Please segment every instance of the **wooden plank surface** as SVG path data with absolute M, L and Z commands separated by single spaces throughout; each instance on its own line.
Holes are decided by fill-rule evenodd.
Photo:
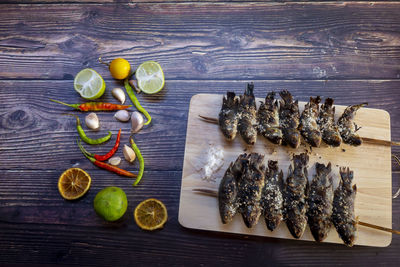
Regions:
M 72 79 L 78 71 L 85 67 L 100 67 L 97 59 L 101 54 L 105 60 L 123 56 L 135 66 L 144 61 L 156 58 L 168 71 L 165 76 L 169 79 L 302 79 L 399 79 L 400 69 L 398 63 L 400 59 L 399 42 L 400 23 L 398 17 L 400 6 L 396 3 L 330 3 L 252 3 L 248 5 L 239 3 L 191 3 L 179 5 L 172 3 L 97 5 L 88 4 L 42 5 L 2 5 L 2 12 L 8 16 L 0 16 L 0 78 L 11 79 Z
M 198 115 L 217 118 L 222 102 L 222 95 L 210 94 L 199 94 L 192 97 L 190 104 L 186 140 L 179 213 L 179 221 L 181 225 L 192 229 L 196 229 L 290 239 L 294 239 L 283 222 L 274 232 L 269 231 L 261 218 L 259 223 L 252 229 L 248 229 L 243 222 L 241 216 L 237 215 L 232 222 L 226 225 L 222 224 L 218 211 L 218 202 L 216 198 L 193 192 L 193 189 L 203 188 L 217 191 L 219 183 L 227 167 L 232 162 L 242 153 L 256 152 L 265 155 L 265 165 L 268 160 L 277 160 L 280 168 L 284 173 L 285 179 L 291 160 L 291 155 L 309 151 L 309 146 L 302 146 L 297 150 L 286 147 L 274 145 L 262 138 L 258 138 L 256 144 L 252 147 L 247 146 L 239 137 L 232 142 L 227 142 L 216 124 L 211 124 L 199 119 Z M 313 148 L 309 155 L 310 159 L 308 165 L 309 181 L 315 174 L 315 163 L 332 163 L 332 176 L 334 180 L 334 189 L 339 184 L 339 166 L 346 166 L 354 171 L 354 182 L 357 186 L 357 195 L 355 203 L 355 212 L 360 220 L 390 228 L 392 223 L 392 215 L 391 154 L 391 147 L 365 143 L 358 147 L 354 147 L 344 144 L 337 148 L 331 148 L 324 144 L 317 148 Z M 355 123 L 362 127 L 359 132 L 361 137 L 385 140 L 390 140 L 390 116 L 385 110 L 362 108 L 357 113 Z M 355 245 L 386 247 L 391 243 L 393 235 L 359 226 Z M 222 168 L 212 176 L 212 180 L 205 180 L 203 167 L 207 162 L 208 151 L 210 147 L 220 147 L 224 155 L 224 163 Z M 332 229 L 325 242 L 342 243 L 335 230 Z M 336 121 L 343 112 L 346 106 L 335 105 L 336 109 Z M 301 240 L 314 241 L 308 227 Z M 305 102 L 299 102 L 300 110 L 304 109 Z M 258 98 L 257 103 L 264 99 Z
M 240 91 L 246 82 L 255 81 L 256 86 L 279 90 L 287 87 L 299 99 L 305 101 L 311 95 L 332 95 L 338 104 L 346 105 L 357 102 L 369 101 L 370 107 L 385 109 L 391 114 L 392 139 L 400 140 L 399 54 L 399 4 L 395 2 L 379 3 L 322 2 L 306 3 L 175 3 L 94 3 L 82 4 L 71 1 L 51 4 L 42 2 L 31 5 L 1 4 L 0 15 L 0 265 L 31 265 L 42 266 L 58 264 L 87 266 L 160 265 L 300 265 L 399 265 L 400 239 L 394 236 L 391 245 L 386 248 L 357 247 L 350 249 L 338 245 L 245 236 L 189 230 L 178 224 L 179 198 L 189 102 L 192 95 L 200 93 L 223 93 L 233 88 Z M 134 67 L 148 59 L 160 61 L 166 75 L 166 88 L 159 94 L 152 96 L 139 95 L 139 100 L 153 117 L 155 123 L 135 137 L 146 159 L 146 169 L 142 184 L 136 188 L 131 187 L 131 182 L 97 168 L 84 159 L 74 144 L 76 135 L 73 119 L 59 115 L 69 109 L 47 102 L 50 97 L 73 103 L 84 102 L 73 90 L 72 81 L 75 74 L 84 67 L 94 67 L 106 80 L 108 88 L 120 86 L 96 60 L 100 54 L 107 60 L 121 56 L 127 58 Z M 92 200 L 99 189 L 113 185 L 120 186 L 126 191 L 129 199 L 128 213 L 120 223 L 104 223 L 92 211 Z M 132 220 L 132 212 L 135 205 L 147 197 L 157 197 L 166 204 L 170 216 L 165 229 L 152 233 L 140 231 Z M 82 200 L 70 203 L 57 196 L 56 180 L 62 171 L 75 165 L 82 167 L 93 176 L 93 187 Z M 114 122 L 111 113 L 100 113 L 100 118 L 104 123 L 99 135 L 111 128 L 115 134 L 119 126 L 123 129 L 123 142 L 127 141 L 129 125 Z M 395 198 L 392 203 L 393 213 L 392 228 L 399 229 L 400 202 Z M 400 167 L 392 160 L 393 194 L 400 185 Z M 103 152 L 112 146 L 112 141 L 101 147 L 87 147 L 92 151 Z M 108 90 L 102 100 L 115 102 Z M 138 166 L 123 163 L 122 167 L 135 171 Z M 399 154 L 400 148 L 394 146 L 392 152 Z

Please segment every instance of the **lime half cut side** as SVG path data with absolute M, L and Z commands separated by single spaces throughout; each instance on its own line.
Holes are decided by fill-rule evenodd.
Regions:
M 158 62 L 152 61 L 146 61 L 139 66 L 136 71 L 135 75 L 137 80 L 138 86 L 140 90 L 147 94 L 154 94 L 158 92 L 163 89 L 165 82 L 164 74 L 162 69 Z
M 88 68 L 82 70 L 75 76 L 74 83 L 74 87 L 77 92 L 84 98 L 90 100 L 96 99 L 100 97 L 104 94 L 106 85 L 102 77 L 93 69 Z

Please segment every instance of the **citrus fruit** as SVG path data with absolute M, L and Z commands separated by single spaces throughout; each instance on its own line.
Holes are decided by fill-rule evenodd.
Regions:
M 58 181 L 58 188 L 60 193 L 62 197 L 68 200 L 72 200 L 77 199 L 81 197 L 89 190 L 91 183 L 91 178 L 88 173 L 83 170 L 79 168 L 70 168 L 61 174 Z
M 166 208 L 164 204 L 160 201 L 151 197 L 150 199 L 145 200 L 138 205 L 135 209 L 134 213 L 134 217 L 137 224 L 141 229 L 148 230 L 153 230 L 158 229 L 163 227 L 166 222 L 168 217 Z
M 129 62 L 126 60 L 122 58 L 115 58 L 117 59 L 112 60 L 109 66 L 109 69 L 111 74 L 113 78 L 121 80 L 126 78 L 129 76 L 131 68 Z
M 105 91 L 106 86 L 104 81 L 102 77 L 93 69 L 88 68 L 82 70 L 75 76 L 74 83 L 74 87 L 77 92 L 84 98 L 90 100 L 96 99 L 102 96 Z
M 107 221 L 115 221 L 121 218 L 125 213 L 127 209 L 127 198 L 125 192 L 121 188 L 115 187 L 107 187 L 98 192 L 94 200 L 94 208 L 97 214 L 101 217 Z
M 153 94 L 159 92 L 163 88 L 165 83 L 163 71 L 161 67 L 158 62 L 152 61 L 146 61 L 139 66 L 136 71 L 135 75 L 138 83 L 138 87 L 145 93 L 149 94 Z

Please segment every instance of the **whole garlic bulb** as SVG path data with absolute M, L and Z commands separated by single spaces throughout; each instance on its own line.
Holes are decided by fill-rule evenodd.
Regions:
M 130 117 L 129 112 L 126 110 L 120 110 L 116 112 L 114 116 L 116 119 L 122 122 L 126 122 L 129 121 Z
M 132 113 L 131 118 L 131 126 L 132 124 L 131 131 L 132 133 L 136 133 L 140 131 L 144 124 L 144 120 L 143 116 L 138 112 L 136 111 Z
M 99 120 L 96 114 L 96 113 L 91 112 L 93 113 L 89 113 L 85 118 L 85 123 L 87 127 L 94 130 L 98 130 L 100 126 Z
M 115 88 L 112 90 L 112 94 L 115 98 L 121 102 L 121 104 L 125 104 L 124 103 L 126 99 L 126 97 L 124 91 L 120 88 Z

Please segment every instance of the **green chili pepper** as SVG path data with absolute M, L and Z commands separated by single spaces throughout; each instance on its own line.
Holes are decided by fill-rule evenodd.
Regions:
M 143 113 L 147 119 L 147 122 L 143 124 L 146 125 L 150 124 L 151 120 L 151 117 L 147 111 L 142 107 L 133 91 L 133 90 L 129 83 L 128 79 L 125 79 L 124 82 L 124 86 L 126 90 L 128 95 L 133 103 L 137 109 L 139 111 Z
M 134 151 L 138 160 L 139 160 L 139 172 L 135 181 L 133 185 L 134 186 L 136 186 L 140 181 L 143 175 L 144 171 L 144 160 L 139 149 L 136 144 L 135 144 L 133 139 L 131 135 L 130 140 L 130 141 L 132 148 Z
M 75 115 L 69 114 L 63 114 L 73 116 L 75 117 L 77 122 L 76 126 L 78 133 L 82 140 L 88 144 L 101 144 L 109 140 L 110 139 L 112 134 L 110 130 L 108 133 L 109 134 L 105 136 L 97 139 L 94 139 L 87 137 L 80 123 L 79 117 Z

